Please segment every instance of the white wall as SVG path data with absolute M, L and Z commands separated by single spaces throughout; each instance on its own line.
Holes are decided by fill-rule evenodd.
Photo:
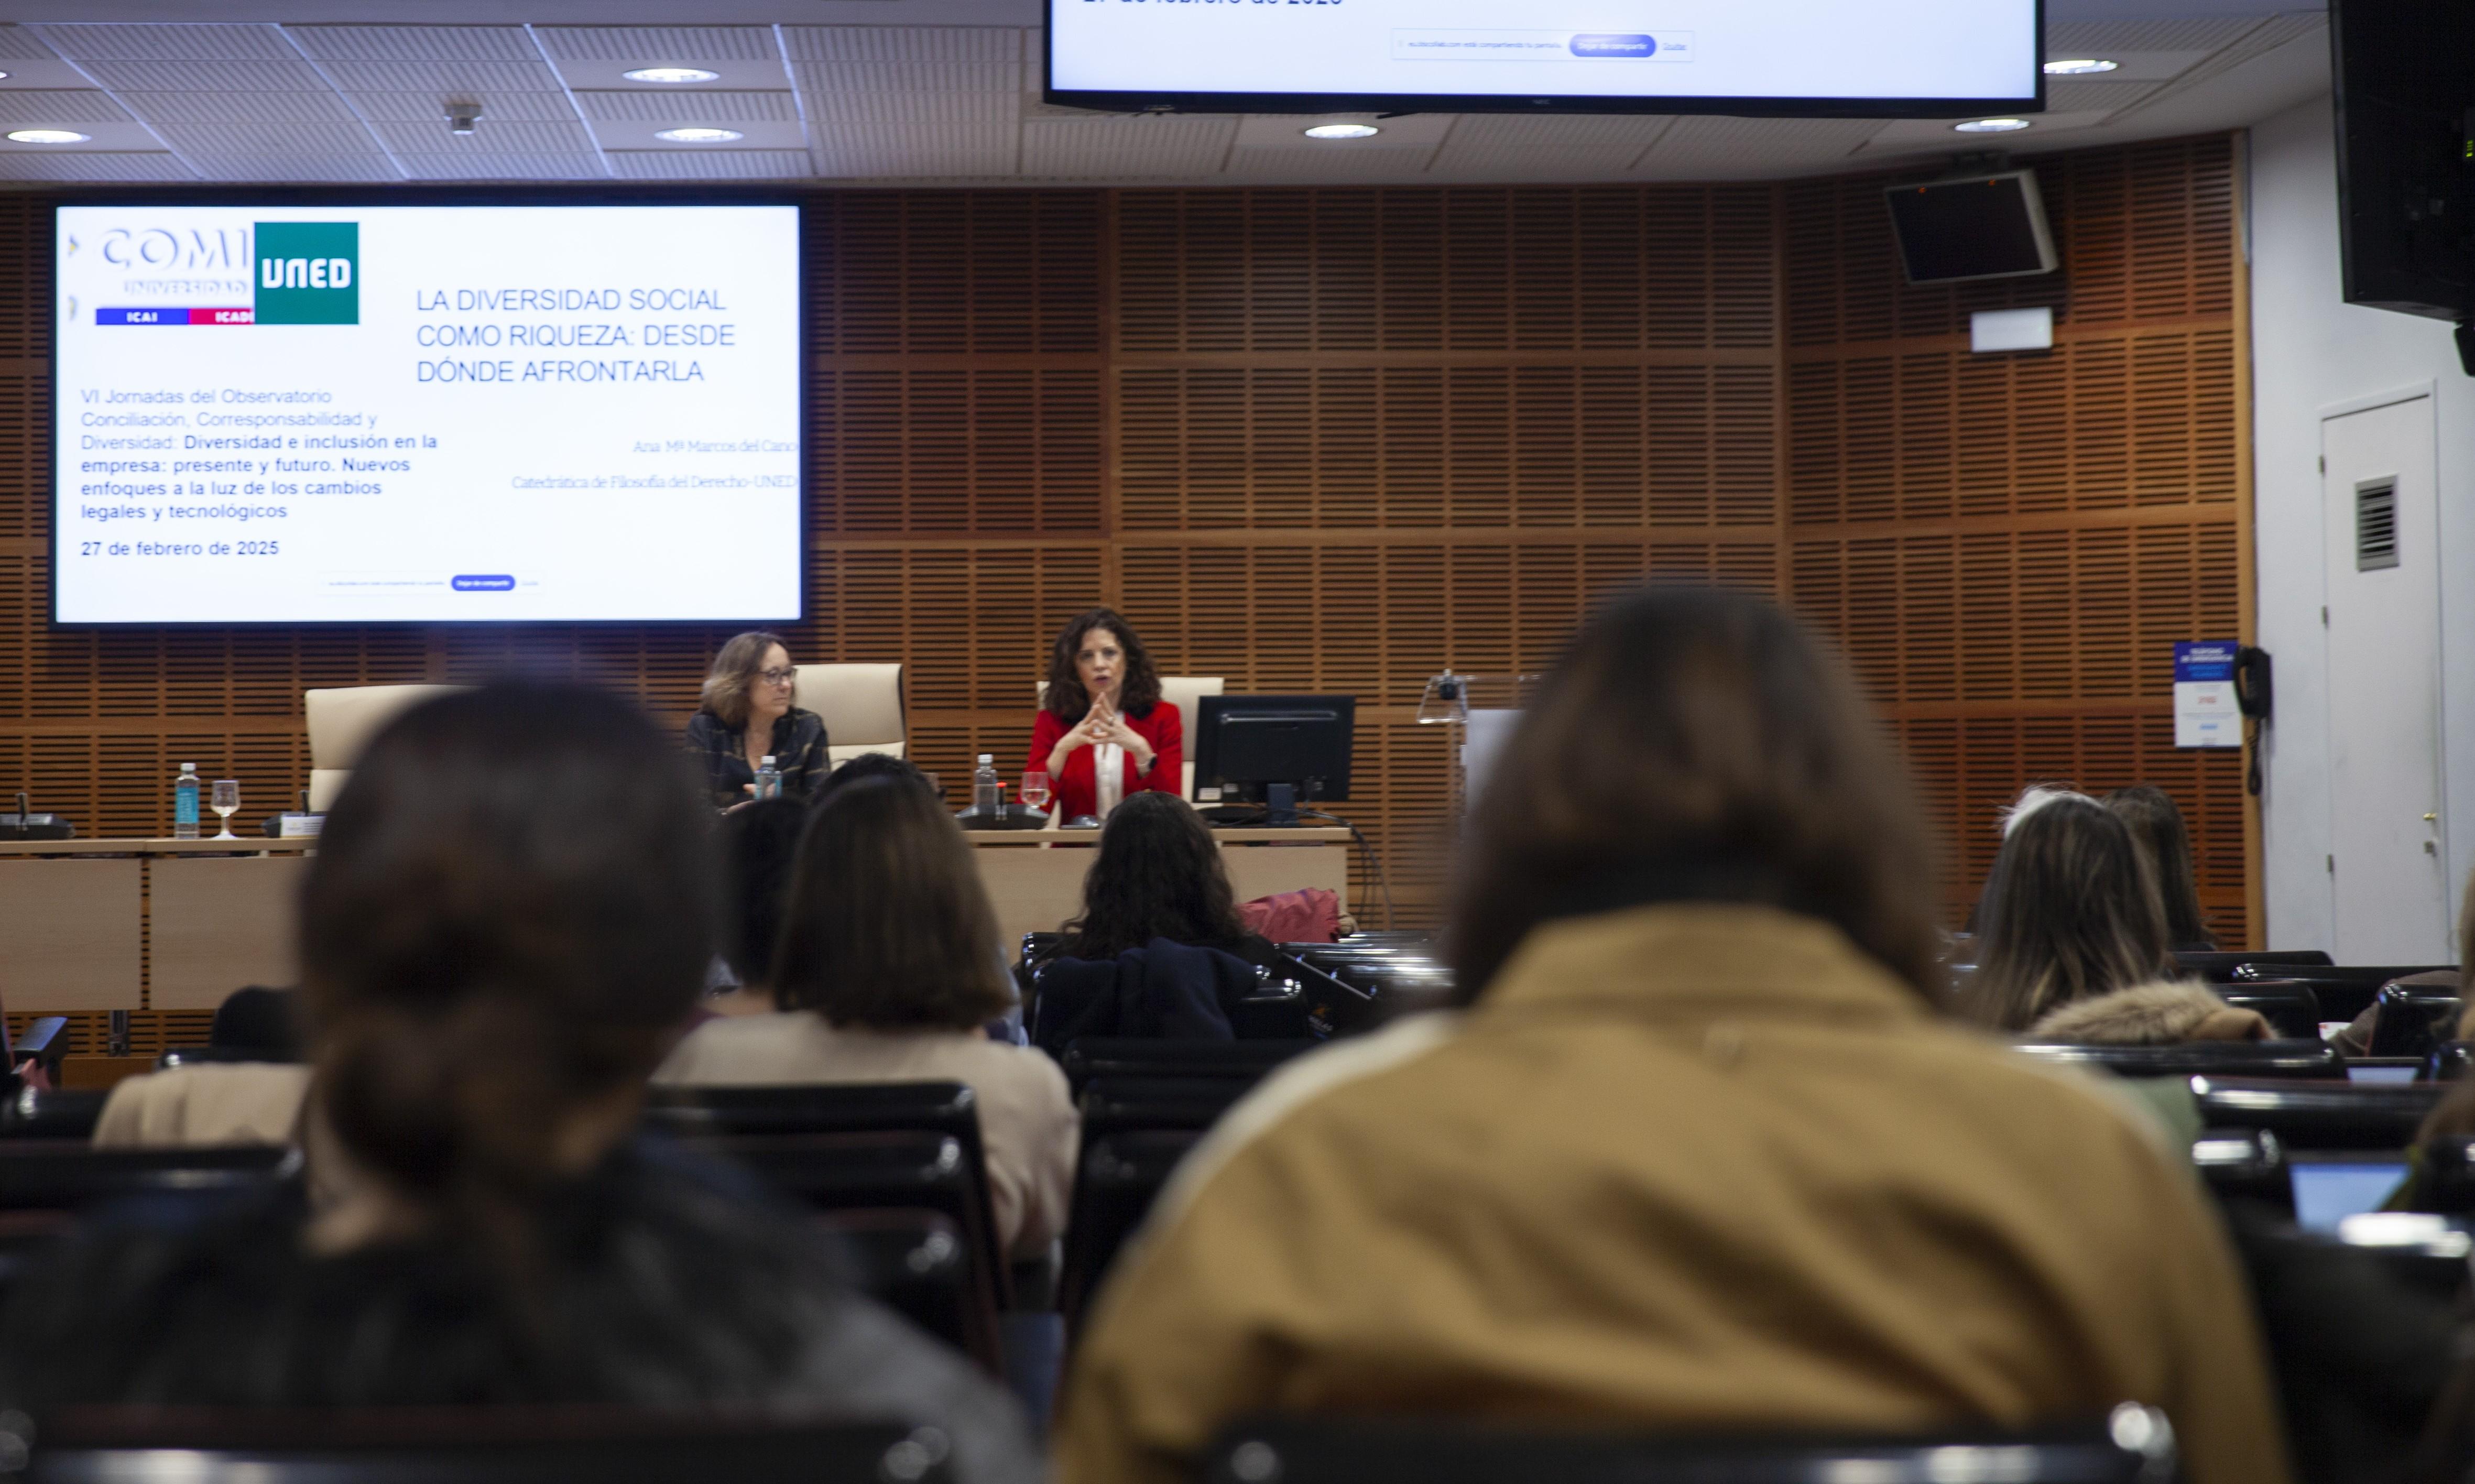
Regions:
M 2275 656 L 2276 712 L 2267 735 L 2264 826 L 2267 947 L 2331 947 L 2333 925 L 2328 874 L 2332 806 L 2327 776 L 2333 724 L 2326 708 L 2326 656 L 2320 614 L 2325 583 L 2319 459 L 2320 418 L 2338 404 L 2428 382 L 2436 392 L 2440 545 L 2444 826 L 2454 901 L 2475 860 L 2475 383 L 2460 368 L 2449 324 L 2342 304 L 2332 110 L 2326 96 L 2266 119 L 2251 130 L 2249 158 L 2259 645 Z

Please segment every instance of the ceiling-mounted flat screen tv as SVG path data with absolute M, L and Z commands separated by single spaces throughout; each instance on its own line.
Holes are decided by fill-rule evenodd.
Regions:
M 1115 111 L 1277 112 L 1429 111 L 1587 111 L 1939 117 L 2042 109 L 2042 0 L 1047 0 L 1046 98 L 1049 103 Z
M 237 196 L 67 204 L 56 211 L 54 620 L 64 624 L 795 620 L 803 605 L 799 207 L 787 204 L 431 204 Z

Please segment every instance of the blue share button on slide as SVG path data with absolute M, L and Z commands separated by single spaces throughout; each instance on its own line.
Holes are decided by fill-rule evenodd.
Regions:
M 457 592 L 511 592 L 516 581 L 510 574 L 456 574 L 452 579 L 452 588 Z
M 1645 34 L 1577 34 L 1570 39 L 1569 49 L 1573 55 L 1583 58 L 1634 59 L 1646 60 L 1654 56 L 1658 48 L 1654 37 Z

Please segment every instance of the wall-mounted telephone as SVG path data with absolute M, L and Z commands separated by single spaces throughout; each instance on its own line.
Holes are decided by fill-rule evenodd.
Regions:
M 2272 718 L 2273 694 L 2271 655 L 2267 651 L 2256 647 L 2244 646 L 2238 649 L 2233 668 L 2233 681 L 2239 710 L 2242 716 L 2267 722 Z

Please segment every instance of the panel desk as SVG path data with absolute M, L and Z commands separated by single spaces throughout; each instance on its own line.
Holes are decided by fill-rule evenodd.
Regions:
M 294 903 L 314 839 L 99 839 L 0 841 L 0 1003 L 12 1014 L 139 1010 L 211 1010 L 239 986 L 295 984 Z M 969 832 L 1009 957 L 1024 933 L 1054 930 L 1080 912 L 1082 888 L 1098 831 Z M 1256 828 L 1215 829 L 1238 900 L 1307 888 L 1330 888 L 1347 905 L 1349 832 L 1335 827 Z
M 293 946 L 294 899 L 312 839 L 75 839 L 63 841 L 0 841 L 0 1001 L 12 1014 L 122 1010 L 210 1010 L 234 989 L 248 985 L 287 985 L 297 981 Z
M 1096 830 L 968 831 L 1010 959 L 1026 932 L 1052 932 L 1081 911 L 1082 888 L 1100 832 Z M 1291 828 L 1244 827 L 1213 828 L 1238 901 L 1296 889 L 1319 887 L 1336 892 L 1347 912 L 1349 830 L 1319 826 Z

